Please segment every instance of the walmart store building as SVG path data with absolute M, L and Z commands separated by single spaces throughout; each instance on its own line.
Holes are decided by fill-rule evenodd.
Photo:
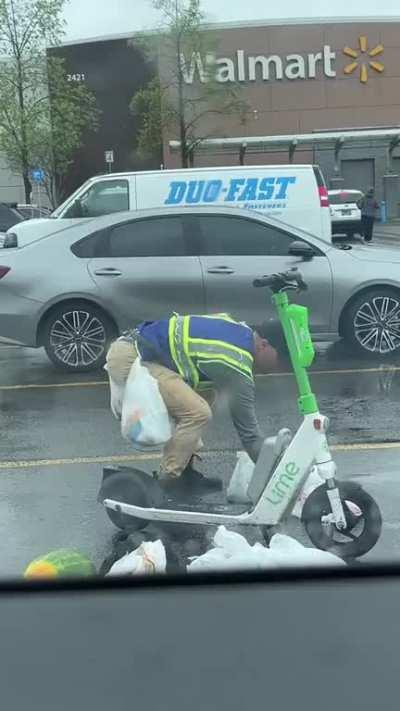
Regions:
M 319 162 L 331 187 L 362 188 L 375 184 L 379 198 L 386 196 L 393 212 L 399 212 L 400 134 L 400 20 L 377 20 L 369 21 L 344 21 L 242 26 L 221 28 L 217 65 L 217 79 L 222 82 L 239 81 L 250 108 L 245 126 L 233 117 L 225 117 L 216 127 L 216 139 L 203 141 L 195 155 L 195 165 L 228 163 Z M 169 135 L 165 148 L 167 165 L 177 165 L 177 141 Z M 201 82 L 201 64 L 188 66 L 187 81 Z
M 399 214 L 400 134 L 400 18 L 316 21 L 310 22 L 285 22 L 212 25 L 218 40 L 215 70 L 220 85 L 239 82 L 248 105 L 245 124 L 237 116 L 205 117 L 200 134 L 210 137 L 199 145 L 193 155 L 194 166 L 211 165 L 304 162 L 319 162 L 331 187 L 362 188 L 375 184 L 379 198 L 387 197 L 392 214 Z M 179 166 L 179 147 L 176 134 L 164 135 L 163 155 L 156 154 L 145 161 L 138 158 L 135 148 L 138 119 L 129 113 L 129 104 L 133 94 L 153 75 L 154 69 L 147 65 L 135 40 L 125 35 L 66 45 L 59 50 L 65 56 L 70 81 L 84 81 L 95 92 L 102 112 L 102 124 L 98 133 L 85 137 L 85 146 L 79 151 L 69 181 L 70 191 L 91 175 L 105 171 L 104 152 L 113 149 L 115 157 L 114 170 L 158 169 L 163 164 L 166 168 Z M 204 80 L 202 65 L 206 57 L 185 57 L 188 91 L 196 91 L 196 85 Z M 0 175 L 4 186 L 5 172 Z

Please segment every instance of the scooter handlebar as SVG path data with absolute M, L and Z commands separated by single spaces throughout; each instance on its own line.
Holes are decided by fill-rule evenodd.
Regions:
M 273 292 L 277 292 L 288 289 L 294 289 L 300 291 L 305 291 L 308 287 L 301 274 L 298 269 L 294 268 L 285 272 L 268 275 L 258 278 L 253 281 L 253 286 L 256 288 L 260 288 L 265 287 L 270 288 Z
M 276 275 L 272 275 L 270 276 L 266 276 L 258 278 L 253 281 L 253 286 L 256 288 L 267 287 L 271 287 L 273 284 L 275 280 Z

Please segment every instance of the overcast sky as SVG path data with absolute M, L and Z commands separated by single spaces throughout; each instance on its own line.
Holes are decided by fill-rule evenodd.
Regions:
M 308 0 L 302 4 L 297 0 L 288 0 L 284 3 L 265 0 L 203 0 L 203 8 L 209 20 L 221 22 L 248 20 L 266 20 L 275 18 L 298 18 L 301 13 L 301 5 L 307 5 L 306 18 L 331 16 L 340 17 L 394 16 L 400 14 L 399 0 L 364 0 L 335 0 L 331 3 L 321 3 L 321 0 Z M 68 25 L 65 40 L 68 41 L 128 32 L 140 29 L 148 29 L 157 24 L 157 15 L 152 9 L 151 0 L 89 0 L 69 0 L 65 14 Z

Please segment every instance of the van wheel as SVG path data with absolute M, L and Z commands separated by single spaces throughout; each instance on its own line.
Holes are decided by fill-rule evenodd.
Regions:
M 366 355 L 374 355 L 382 357 L 388 357 L 400 354 L 400 292 L 386 287 L 378 287 L 358 296 L 347 309 L 344 322 L 344 338 L 360 353 Z
M 44 347 L 49 358 L 56 367 L 71 372 L 86 372 L 99 369 L 104 363 L 108 347 L 116 334 L 116 327 L 108 316 L 97 306 L 84 302 L 69 302 L 59 305 L 52 311 L 46 320 L 43 328 L 42 337 Z

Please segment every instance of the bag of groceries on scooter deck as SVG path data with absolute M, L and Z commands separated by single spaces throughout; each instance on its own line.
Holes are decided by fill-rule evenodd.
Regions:
M 315 356 L 315 352 L 309 329 L 308 316 L 308 308 L 297 304 L 290 304 L 287 309 L 287 313 L 291 328 L 291 332 L 297 353 L 297 361 L 301 367 L 306 368 L 312 364 Z
M 159 391 L 158 383 L 151 375 L 146 367 L 142 365 L 140 358 L 137 358 L 133 364 L 126 384 L 122 406 L 121 427 L 122 436 L 137 448 L 148 450 L 152 448 L 157 449 L 171 438 L 172 434 L 168 412 Z

